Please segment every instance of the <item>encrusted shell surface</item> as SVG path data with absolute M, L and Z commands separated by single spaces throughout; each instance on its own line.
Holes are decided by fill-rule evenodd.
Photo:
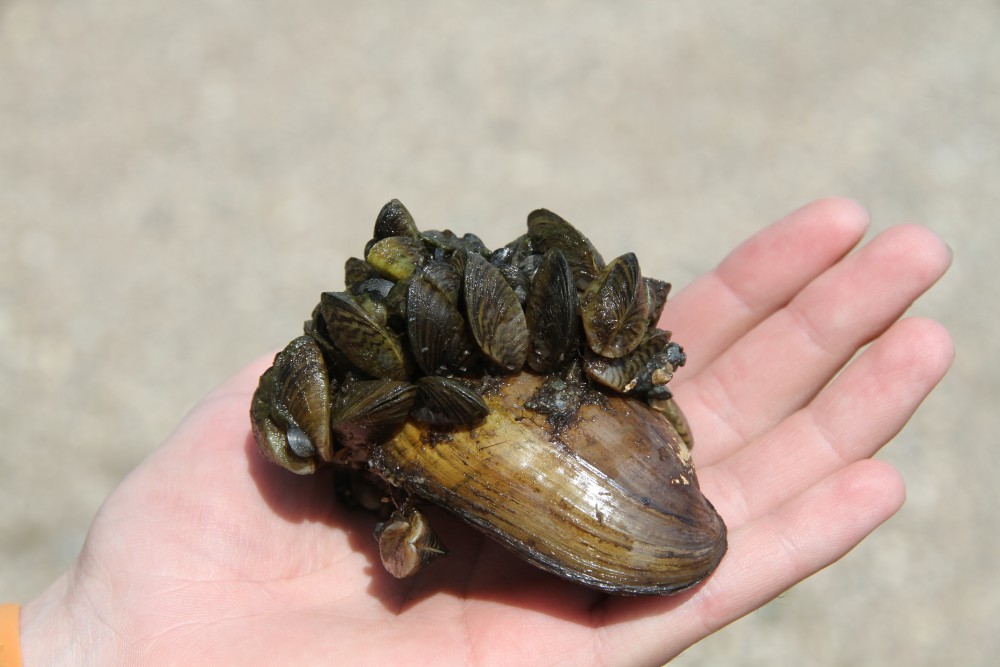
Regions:
M 637 257 L 629 252 L 607 264 L 585 236 L 561 217 L 543 208 L 528 214 L 528 233 L 491 252 L 477 235 L 418 229 L 410 212 L 396 199 L 381 209 L 363 259 L 351 258 L 345 263 L 345 291 L 323 293 L 301 336 L 292 341 L 261 378 L 251 404 L 252 429 L 263 457 L 302 475 L 326 464 L 337 467 L 337 497 L 346 503 L 373 511 L 383 520 L 375 531 L 383 564 L 393 576 L 410 576 L 445 550 L 417 506 L 435 503 L 502 543 L 525 560 L 575 582 L 613 593 L 666 594 L 689 588 L 713 571 L 726 550 L 726 526 L 701 492 L 690 460 L 691 432 L 667 385 L 686 357 L 669 332 L 656 328 L 671 284 L 641 274 Z

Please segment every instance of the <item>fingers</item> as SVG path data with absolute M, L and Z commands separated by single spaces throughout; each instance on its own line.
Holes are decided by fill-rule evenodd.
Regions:
M 948 332 L 935 321 L 915 318 L 898 322 L 855 360 L 810 404 L 785 420 L 762 437 L 714 466 L 702 468 L 700 478 L 702 489 L 719 510 L 730 527 L 740 526 L 768 512 L 844 466 L 871 456 L 897 433 L 949 368 L 953 357 L 953 346 Z
M 713 270 L 686 287 L 667 303 L 661 322 L 687 350 L 689 359 L 683 375 L 690 376 L 709 363 L 755 325 L 786 303 L 801 289 L 848 252 L 863 236 L 870 220 L 867 212 L 854 201 L 843 199 L 824 199 L 807 205 L 761 231 L 738 247 Z
M 761 606 L 803 579 L 841 558 L 873 530 L 899 509 L 906 495 L 901 476 L 890 466 L 880 461 L 864 460 L 843 469 L 776 510 L 730 532 L 729 551 L 716 571 L 704 584 L 679 603 L 669 598 L 636 601 L 621 598 L 611 601 L 606 619 L 615 631 L 606 633 L 605 652 L 629 656 L 628 664 L 660 664 L 706 636 Z M 657 615 L 658 611 L 672 610 L 668 617 Z
M 840 558 L 900 507 L 906 494 L 899 474 L 885 463 L 866 459 L 897 432 L 946 371 L 954 355 L 950 335 L 935 321 L 914 318 L 895 324 L 807 406 L 748 447 L 715 466 L 701 468 L 701 487 L 723 515 L 729 528 L 729 550 L 716 572 L 699 588 L 678 603 L 671 600 L 609 603 L 607 621 L 617 623 L 613 637 L 665 637 L 663 645 L 651 647 L 648 642 L 627 641 L 628 646 L 659 651 L 636 657 L 636 661 L 664 660 L 765 603 L 786 589 Z M 671 633 L 663 634 L 663 612 L 671 612 Z
M 683 386 L 684 409 L 699 429 L 695 436 L 712 446 L 699 454 L 699 464 L 706 465 L 725 457 L 809 401 L 860 347 L 879 335 L 945 272 L 950 262 L 950 252 L 938 237 L 923 227 L 901 226 L 887 230 L 854 254 L 837 263 L 805 287 L 792 301 L 763 321 Z
M 864 460 L 855 463 L 829 477 L 779 508 L 734 531 L 730 536 L 730 552 L 716 573 L 692 600 L 695 614 L 701 619 L 702 627 L 714 631 L 764 604 L 793 585 L 839 559 L 900 508 L 905 498 L 904 482 L 896 470 L 882 461 Z

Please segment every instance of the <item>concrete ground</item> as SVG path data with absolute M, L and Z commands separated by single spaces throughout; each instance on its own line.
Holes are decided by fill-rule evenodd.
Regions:
M 476 229 L 494 246 L 513 238 L 530 209 L 544 204 L 580 224 L 608 256 L 639 247 L 646 271 L 682 285 L 715 264 L 737 242 L 793 208 L 822 195 L 847 195 L 872 211 L 874 233 L 900 221 L 929 225 L 952 246 L 956 262 L 947 277 L 912 309 L 945 322 L 958 344 L 955 367 L 908 426 L 881 455 L 906 476 L 909 498 L 902 511 L 845 559 L 679 657 L 681 665 L 987 665 L 1000 653 L 997 507 L 998 289 L 995 275 L 1000 243 L 1000 5 L 990 0 L 797 2 L 506 2 L 486 9 L 459 2 L 233 2 L 0 0 L 0 422 L 4 427 L 0 472 L 0 600 L 27 600 L 42 590 L 75 557 L 97 507 L 120 479 L 158 444 L 197 399 L 242 364 L 291 338 L 323 289 L 339 287 L 344 259 L 361 248 L 380 204 L 399 196 L 425 227 Z

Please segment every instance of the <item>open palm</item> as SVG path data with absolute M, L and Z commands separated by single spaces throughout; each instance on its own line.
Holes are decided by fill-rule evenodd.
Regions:
M 868 216 L 850 201 L 824 200 L 803 208 L 750 239 L 668 303 L 662 322 L 685 346 L 690 362 L 671 384 L 698 437 L 694 455 L 702 488 L 729 525 L 730 550 L 713 576 L 692 591 L 665 598 L 614 597 L 573 585 L 523 563 L 496 544 L 432 508 L 431 520 L 452 553 L 409 580 L 394 580 L 382 570 L 369 515 L 337 506 L 328 472 L 301 478 L 259 459 L 249 432 L 248 401 L 270 356 L 250 365 L 201 402 L 163 445 L 136 469 L 104 503 L 73 569 L 21 613 L 26 665 L 49 658 L 75 664 L 293 664 L 338 663 L 358 665 L 659 664 L 845 554 L 902 504 L 904 485 L 892 467 L 869 458 L 894 436 L 945 372 L 953 356 L 950 337 L 935 321 L 899 318 L 911 302 L 940 277 L 951 259 L 942 242 L 921 227 L 894 227 L 849 255 L 864 233 Z

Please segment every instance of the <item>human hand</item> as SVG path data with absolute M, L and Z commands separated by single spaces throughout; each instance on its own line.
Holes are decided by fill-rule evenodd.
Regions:
M 702 489 L 729 527 L 729 551 L 712 577 L 691 591 L 663 598 L 617 597 L 586 589 L 526 565 L 492 541 L 431 508 L 432 522 L 452 553 L 409 579 L 395 580 L 381 568 L 370 516 L 337 506 L 327 470 L 302 478 L 262 461 L 249 434 L 249 399 L 270 355 L 239 372 L 196 406 L 167 441 L 126 478 L 101 507 L 77 562 L 47 592 L 21 610 L 24 664 L 305 664 L 335 662 L 354 664 L 661 664 L 694 643 L 759 606 L 845 554 L 902 505 L 905 487 L 894 468 L 869 458 L 897 433 L 946 371 L 953 355 L 950 337 L 939 324 L 922 318 L 899 319 L 910 303 L 942 275 L 951 259 L 948 249 L 923 227 L 892 227 L 852 255 L 845 255 L 864 235 L 868 215 L 848 200 L 824 200 L 805 207 L 750 239 L 668 303 L 662 321 L 685 347 L 689 361 L 671 385 L 697 436 L 694 456 Z

